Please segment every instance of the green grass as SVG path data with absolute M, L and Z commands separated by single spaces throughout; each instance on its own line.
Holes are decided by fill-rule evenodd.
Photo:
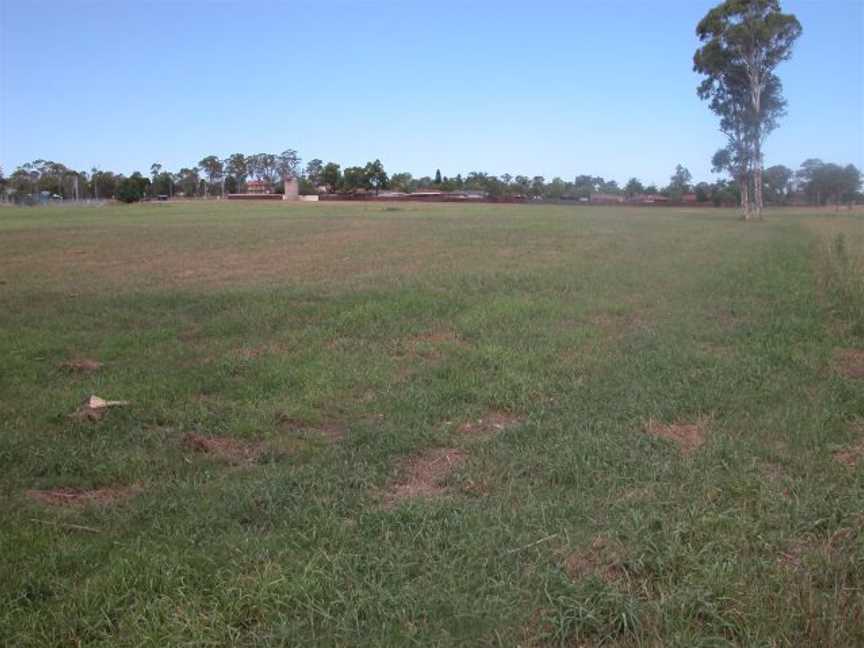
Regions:
M 532 206 L 371 204 L 260 205 L 207 203 L 76 209 L 3 209 L 0 221 L 0 641 L 9 646 L 266 646 L 270 645 L 427 646 L 848 646 L 864 644 L 864 466 L 842 466 L 831 455 L 864 438 L 864 384 L 833 369 L 836 349 L 864 349 L 856 265 L 862 257 L 863 215 L 778 211 L 760 223 L 742 224 L 731 211 Z M 444 496 L 382 503 L 408 458 L 439 446 L 462 449 L 467 460 L 447 478 Z M 43 505 L 26 496 L 27 489 L 134 487 L 139 494 L 110 504 L 70 507 Z M 182 446 L 187 432 L 264 444 L 256 462 L 233 465 Z M 703 424 L 705 444 L 690 455 L 644 432 L 647 422 Z M 79 422 L 66 416 L 89 394 L 132 401 L 97 422 Z M 491 436 L 462 435 L 458 426 L 494 411 L 510 413 L 519 422 Z M 57 365 L 77 356 L 105 362 L 100 372 L 70 375 Z M 325 424 L 345 431 L 336 443 L 314 431 Z M 590 567 L 573 573 L 574 556 Z

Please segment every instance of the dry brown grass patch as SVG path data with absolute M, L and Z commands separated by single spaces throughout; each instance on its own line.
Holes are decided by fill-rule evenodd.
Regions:
M 84 373 L 96 371 L 103 367 L 103 363 L 95 360 L 83 358 L 79 358 L 60 363 L 59 368 L 74 373 Z
M 839 528 L 827 538 L 821 539 L 814 535 L 810 535 L 796 539 L 789 543 L 785 550 L 781 552 L 777 559 L 778 564 L 785 568 L 796 571 L 804 571 L 809 557 L 819 557 L 829 560 L 848 555 L 849 546 L 858 539 L 864 519 L 859 517 L 856 526 Z
M 636 487 L 623 490 L 615 494 L 612 499 L 613 502 L 628 502 L 648 501 L 654 499 L 655 495 L 653 487 Z
M 385 506 L 392 507 L 403 501 L 418 498 L 429 498 L 444 495 L 448 490 L 444 483 L 445 479 L 464 463 L 467 457 L 463 451 L 453 448 L 436 448 L 408 458 L 401 462 L 400 471 L 401 477 L 387 489 L 383 497 Z
M 69 507 L 74 507 L 94 504 L 103 505 L 111 504 L 138 494 L 142 490 L 138 487 L 119 487 L 115 488 L 90 489 L 62 488 L 44 490 L 29 490 L 24 493 L 28 498 L 42 504 Z
M 674 442 L 679 448 L 682 454 L 688 455 L 699 449 L 704 443 L 707 432 L 707 421 L 703 420 L 692 423 L 663 424 L 650 418 L 645 427 L 645 433 L 650 436 Z
M 834 460 L 849 467 L 855 467 L 864 456 L 864 438 L 863 438 L 853 445 L 838 451 L 833 454 Z M 852 424 L 852 431 L 860 434 L 864 434 L 864 421 L 859 421 Z
M 524 422 L 525 417 L 498 411 L 492 411 L 475 421 L 469 421 L 459 426 L 458 431 L 463 434 L 481 437 L 486 437 L 493 436 L 509 428 L 517 426 Z
M 625 335 L 639 331 L 650 329 L 653 325 L 653 320 L 650 305 L 644 303 L 638 295 L 626 295 L 616 302 L 616 307 L 610 310 L 595 311 L 587 316 L 587 322 L 592 327 L 598 330 L 607 338 L 619 338 Z M 585 326 L 586 320 L 582 319 L 575 323 L 580 326 Z
M 347 431 L 344 425 L 335 421 L 329 421 L 318 424 L 314 424 L 300 418 L 290 416 L 281 412 L 276 417 L 277 423 L 280 429 L 286 432 L 299 433 L 304 435 L 309 434 L 320 437 L 331 443 L 335 443 L 344 439 Z
M 564 568 L 570 578 L 574 580 L 579 580 L 593 576 L 598 577 L 610 584 L 620 580 L 625 575 L 622 566 L 622 548 L 620 544 L 603 535 L 598 535 L 592 542 L 589 548 L 576 551 L 569 554 L 564 561 Z
M 834 355 L 834 367 L 837 372 L 846 377 L 854 379 L 864 379 L 864 349 L 836 349 Z
M 701 349 L 705 354 L 724 359 L 731 358 L 735 353 L 735 349 L 732 345 L 719 344 L 711 342 L 704 342 L 699 345 Z
M 207 437 L 194 433 L 188 433 L 183 437 L 182 445 L 186 448 L 195 452 L 204 453 L 235 464 L 242 463 L 254 463 L 261 455 L 265 449 L 262 443 L 246 443 L 227 437 Z
M 402 347 L 406 355 L 413 357 L 417 357 L 429 360 L 439 360 L 442 354 L 441 347 L 452 346 L 464 346 L 465 342 L 459 337 L 457 333 L 449 329 L 441 329 L 428 331 L 418 335 L 410 337 L 403 341 Z

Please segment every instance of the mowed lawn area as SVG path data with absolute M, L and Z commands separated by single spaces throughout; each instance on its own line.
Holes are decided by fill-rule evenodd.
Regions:
M 731 210 L 512 205 L 340 204 L 209 203 L 0 210 L 0 640 L 5 646 L 864 646 L 864 212 L 770 211 L 764 222 L 742 224 Z M 90 395 L 129 404 L 81 410 Z

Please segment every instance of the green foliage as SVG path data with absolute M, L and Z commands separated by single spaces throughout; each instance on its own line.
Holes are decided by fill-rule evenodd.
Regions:
M 690 191 L 692 176 L 688 169 L 679 163 L 676 167 L 674 172 L 670 179 L 668 190 L 671 194 L 675 194 L 679 196 Z
M 801 26 L 795 15 L 782 13 L 779 0 L 726 0 L 710 10 L 697 26 L 696 33 L 702 45 L 693 56 L 694 70 L 704 77 L 697 90 L 698 94 L 720 118 L 721 131 L 727 135 L 728 160 L 721 166 L 727 169 L 741 188 L 746 216 L 751 212 L 748 187 L 752 181 L 756 213 L 762 209 L 762 145 L 769 133 L 775 129 L 785 110 L 781 81 L 775 72 L 778 65 L 790 57 L 793 45 L 801 33 Z
M 305 169 L 304 176 L 314 188 L 324 184 L 323 175 L 324 164 L 321 160 L 316 158 L 308 162 Z
M 280 179 L 285 178 L 295 178 L 299 175 L 299 171 L 301 160 L 296 150 L 292 149 L 288 149 L 279 154 L 276 165 L 276 170 Z
M 336 192 L 340 187 L 342 183 L 342 174 L 340 169 L 340 165 L 333 162 L 328 162 L 324 167 L 322 173 L 322 183 L 326 186 L 328 191 L 332 193 Z
M 210 155 L 199 161 L 198 165 L 201 170 L 207 177 L 210 184 L 213 185 L 222 178 L 224 167 L 222 160 L 218 157 L 214 155 Z
M 305 177 L 301 177 L 298 181 L 298 190 L 300 195 L 318 195 L 317 185 L 313 184 L 309 179 Z
M 131 203 L 140 201 L 147 193 L 150 184 L 150 180 L 144 177 L 139 173 L 136 172 L 129 177 L 122 178 L 118 184 L 115 193 L 115 198 L 120 201 L 126 203 Z
M 176 185 L 185 197 L 195 197 L 199 192 L 201 181 L 197 169 L 181 168 L 177 175 L 176 181 Z
M 637 178 L 633 177 L 627 183 L 625 187 L 625 191 L 628 196 L 633 196 L 644 192 L 644 186 Z
M 174 181 L 172 175 L 167 172 L 161 172 L 154 176 L 150 190 L 152 195 L 173 195 L 173 185 Z
M 838 205 L 842 203 L 852 203 L 861 198 L 859 192 L 862 182 L 861 172 L 854 165 L 850 164 L 844 167 L 833 163 L 825 163 L 818 159 L 809 159 L 803 162 L 800 169 L 796 175 L 805 193 L 812 204 L 821 205 L 831 203 Z
M 375 191 L 388 188 L 388 176 L 380 160 L 377 159 L 372 162 L 367 163 L 363 171 L 364 180 L 363 181 L 363 186 L 368 189 Z
M 763 178 L 765 187 L 767 202 L 775 204 L 783 204 L 787 201 L 792 189 L 791 182 L 794 176 L 794 172 L 790 169 L 782 165 L 775 165 L 765 169 Z
M 354 166 L 352 167 L 346 167 L 343 172 L 340 187 L 341 190 L 348 192 L 354 192 L 360 189 L 364 189 L 367 187 L 365 169 L 361 167 Z
M 414 188 L 413 178 L 411 174 L 406 172 L 393 174 L 390 178 L 390 188 L 395 191 L 407 192 L 411 192 Z
M 246 156 L 241 153 L 236 153 L 229 156 L 225 163 L 225 171 L 229 176 L 234 178 L 238 186 L 244 184 L 249 173 L 248 162 Z

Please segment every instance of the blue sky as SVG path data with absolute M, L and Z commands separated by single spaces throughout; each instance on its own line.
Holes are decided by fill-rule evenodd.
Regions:
M 0 0 L 0 163 L 6 173 L 32 158 L 54 159 L 78 169 L 147 170 L 153 161 L 175 170 L 211 154 L 275 152 L 294 147 L 306 161 L 315 157 L 351 166 L 379 157 L 389 172 L 407 170 L 418 176 L 472 171 L 565 177 L 588 173 L 624 182 L 630 176 L 665 184 L 677 162 L 688 166 L 696 179 L 711 179 L 709 157 L 724 142 L 715 118 L 695 95 L 698 78 L 691 70 L 695 24 L 714 2 L 698 0 L 605 0 L 557 2 L 314 2 L 255 3 Z M 788 0 L 783 7 L 797 14 L 805 29 L 792 60 L 780 68 L 790 112 L 766 145 L 766 163 L 796 167 L 808 156 L 864 167 L 864 2 L 860 0 Z

